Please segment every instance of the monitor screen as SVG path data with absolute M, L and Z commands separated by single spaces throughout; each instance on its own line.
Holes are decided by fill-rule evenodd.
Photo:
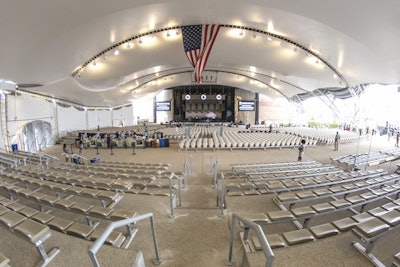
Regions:
M 254 101 L 239 101 L 238 106 L 238 110 L 241 111 L 253 111 L 255 110 L 255 106 Z
M 169 101 L 164 101 L 160 102 L 156 102 L 156 111 L 171 111 L 171 102 Z

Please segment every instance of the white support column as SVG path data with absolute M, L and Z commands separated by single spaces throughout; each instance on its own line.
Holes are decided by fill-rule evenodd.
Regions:
M 87 108 L 85 106 L 84 110 L 85 108 L 85 118 L 86 126 L 86 130 L 89 130 L 89 117 Z
M 52 105 L 53 111 L 53 119 L 54 129 L 54 133 L 53 137 L 54 143 L 59 140 L 60 136 L 59 135 L 59 131 L 58 114 L 58 110 L 56 101 L 53 98 L 52 104 L 53 102 L 53 107 Z
M 113 115 L 113 111 L 114 110 L 110 109 L 111 117 L 110 115 L 111 119 L 111 126 L 114 127 L 113 122 L 114 122 Z
M 5 149 L 6 151 L 10 151 L 10 146 L 8 137 L 7 112 L 7 98 L 5 94 L 1 93 L 0 94 L 0 102 L 1 116 L 0 120 L 1 124 L 2 134 L 4 142 Z

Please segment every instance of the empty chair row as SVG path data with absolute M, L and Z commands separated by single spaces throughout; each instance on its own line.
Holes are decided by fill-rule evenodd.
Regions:
M 367 204 L 373 203 L 379 200 L 383 200 L 396 193 L 397 198 L 400 191 L 398 188 L 393 191 L 385 191 L 376 193 L 374 198 L 364 198 L 358 195 L 316 204 L 289 209 L 291 210 L 284 209 L 276 211 L 271 211 L 261 215 L 257 215 L 257 220 L 260 224 L 267 225 L 271 224 L 292 222 L 296 221 L 298 222 L 302 221 L 302 228 L 307 228 L 307 224 L 309 223 L 310 219 L 328 215 L 335 213 L 360 207 L 360 212 L 363 212 L 364 208 Z M 400 201 L 398 200 L 394 202 L 396 205 L 400 205 Z
M 400 209 L 397 208 L 390 211 L 380 211 L 373 214 L 373 217 L 355 226 L 352 230 L 353 235 L 359 240 L 357 242 L 353 242 L 353 246 L 365 256 L 369 260 L 376 266 L 385 266 L 381 261 L 372 254 L 372 250 L 377 240 L 390 233 L 399 229 L 400 229 Z M 394 259 L 394 264 L 398 263 L 398 256 L 396 255 Z
M 17 196 L 33 201 L 39 204 L 40 209 L 44 210 L 43 204 L 61 209 L 70 211 L 89 216 L 97 217 L 102 219 L 115 220 L 124 219 L 127 217 L 133 217 L 137 212 L 125 210 L 114 207 L 107 207 L 91 204 L 84 202 L 73 200 L 71 196 L 64 198 L 47 194 L 40 191 L 34 191 L 25 189 L 21 190 L 21 187 L 13 185 L 7 185 L 1 184 L 0 187 L 7 192 L 10 198 L 9 201 L 3 200 L 5 203 L 9 203 L 14 200 Z M 19 209 L 21 207 L 17 205 Z
M 58 195 L 63 194 L 61 193 L 77 195 L 93 199 L 98 199 L 103 206 L 114 205 L 122 199 L 124 195 L 118 192 L 77 186 L 55 182 L 48 181 L 35 178 L 26 177 L 18 176 L 18 179 L 9 176 L 7 181 L 3 176 L 3 180 L 4 184 L 1 184 L 2 187 L 17 194 L 29 196 L 29 197 L 34 196 L 40 199 L 41 192 L 39 192 L 40 188 L 54 192 Z M 32 185 L 37 188 L 31 189 L 29 188 L 29 185 Z M 22 186 L 17 184 L 22 181 Z M 105 202 L 109 202 L 108 204 Z
M 51 233 L 49 228 L 63 233 L 93 241 L 94 241 L 101 235 L 104 230 L 98 227 L 99 224 L 93 225 L 80 223 L 61 217 L 53 215 L 47 212 L 42 212 L 23 205 L 13 201 L 9 202 L 7 198 L 4 200 L 0 199 L 0 211 L 6 211 L 0 218 L 0 222 L 9 227 L 13 227 L 23 222 L 28 222 L 35 229 L 42 229 L 39 233 L 46 232 L 50 237 Z M 114 231 L 107 240 L 107 244 L 117 247 L 121 247 L 125 241 L 126 237 L 122 232 Z M 41 235 L 37 237 L 33 235 L 30 237 L 33 242 L 35 240 L 44 241 L 39 239 Z
M 265 235 L 272 249 L 280 248 L 304 243 L 335 235 L 360 228 L 367 232 L 373 232 L 375 229 L 376 233 L 387 227 L 379 228 L 375 228 L 370 226 L 366 227 L 366 225 L 371 225 L 367 222 L 379 216 L 383 220 L 390 225 L 395 225 L 398 227 L 400 220 L 400 201 L 398 200 L 393 202 L 389 202 L 379 207 L 369 210 L 369 211 L 338 219 L 331 222 L 321 224 L 306 228 L 274 234 Z M 251 238 L 251 247 L 256 251 L 261 249 L 261 247 L 256 239 L 257 238 Z M 264 223 L 264 218 L 262 214 L 261 216 L 250 218 L 248 219 L 258 223 Z M 384 265 L 376 265 L 380 267 Z
M 353 183 L 348 183 L 340 185 L 330 187 L 326 188 L 321 188 L 308 190 L 304 190 L 295 192 L 286 192 L 277 194 L 273 199 L 278 205 L 285 205 L 289 207 L 293 207 L 296 203 L 302 203 L 308 201 L 314 201 L 326 198 L 337 197 L 343 195 L 348 195 L 354 193 L 361 192 L 365 190 L 374 188 L 378 187 L 382 190 L 374 190 L 371 192 L 362 193 L 362 197 L 366 199 L 375 197 L 372 192 L 390 191 L 395 191 L 396 189 L 400 189 L 400 184 L 397 183 L 400 179 L 400 174 L 392 174 L 390 175 L 384 175 L 376 177 L 369 178 L 364 181 L 360 181 Z M 388 186 L 384 187 L 383 186 L 388 184 L 393 184 L 392 186 Z
M 297 178 L 294 175 L 293 178 L 287 179 L 268 181 L 245 181 L 242 179 L 231 179 L 226 182 L 226 189 L 229 196 L 240 196 L 244 193 L 239 191 L 245 191 L 245 194 L 257 194 L 287 192 L 302 190 L 314 189 L 334 186 L 352 182 L 352 183 L 387 174 L 387 171 L 381 169 L 377 169 L 366 172 L 359 171 L 350 173 L 321 175 L 306 177 L 301 176 Z M 345 190 L 340 188 L 337 190 Z
M 43 246 L 43 243 L 50 238 L 52 234 L 49 227 L 38 222 L 30 219 L 18 213 L 17 213 L 2 205 L 0 205 L 0 220 L 0 225 L 14 233 L 17 236 L 22 238 L 35 245 L 39 252 L 42 258 L 41 266 L 45 266 L 47 264 L 57 255 L 60 250 L 59 248 L 55 248 L 48 252 L 47 253 Z M 8 264 L 7 259 L 3 259 L 1 263 Z M 1 203 L 4 198 L 0 196 L 0 204 Z
M 294 161 L 290 162 L 286 162 L 266 163 L 249 163 L 235 164 L 231 164 L 232 171 L 240 171 L 243 169 L 255 169 L 260 168 L 277 169 L 284 168 L 282 169 L 289 168 L 294 168 L 298 167 L 300 168 L 305 165 L 311 165 L 318 166 L 323 164 L 313 161 L 303 161 L 297 162 L 299 161 L 293 162 Z
M 78 187 L 92 188 L 101 190 L 105 190 L 119 192 L 128 192 L 136 191 L 136 189 L 155 188 L 162 188 L 169 189 L 170 179 L 145 179 L 143 180 L 111 179 L 92 177 L 78 176 L 58 176 L 51 174 L 39 174 L 40 179 L 26 177 L 20 175 L 16 176 L 12 174 L 5 175 L 5 176 L 25 183 L 29 183 L 48 188 L 52 190 L 71 191 L 71 193 L 75 193 L 80 190 Z M 102 198 L 118 197 L 117 194 L 109 192 L 108 193 L 100 192 L 99 197 Z M 172 188 L 176 189 L 177 185 L 176 180 L 172 180 Z M 106 199 L 111 201 L 115 201 L 115 199 Z M 86 190 L 87 193 L 90 190 Z M 95 191 L 91 191 L 92 194 Z
M 51 173 L 35 175 L 32 175 L 32 173 L 20 172 L 19 176 L 14 174 L 4 175 L 7 177 L 24 182 L 41 185 L 47 185 L 50 187 L 55 187 L 59 186 L 64 191 L 70 187 L 67 186 L 75 186 L 82 187 L 93 188 L 111 191 L 123 192 L 131 188 L 136 184 L 142 185 L 146 185 L 150 180 L 139 180 L 131 181 L 123 179 L 111 179 L 77 175 L 66 176 L 62 175 L 56 175 Z M 47 180 L 50 183 L 46 183 Z

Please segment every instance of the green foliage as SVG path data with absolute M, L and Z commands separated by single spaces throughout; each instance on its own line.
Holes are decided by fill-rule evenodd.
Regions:
M 309 121 L 308 124 L 309 127 L 324 128 L 337 128 L 340 126 L 336 123 L 326 123 L 311 121 Z

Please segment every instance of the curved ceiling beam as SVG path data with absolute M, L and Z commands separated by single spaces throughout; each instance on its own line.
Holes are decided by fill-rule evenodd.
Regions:
M 261 34 L 265 35 L 265 38 L 274 38 L 292 45 L 297 49 L 300 49 L 304 51 L 304 53 L 313 57 L 318 61 L 327 66 L 340 80 L 344 84 L 349 87 L 349 83 L 341 73 L 331 64 L 328 61 L 318 54 L 305 46 L 286 37 L 278 34 L 254 28 L 250 27 L 241 26 L 228 24 L 222 24 L 221 27 L 235 29 L 242 31 L 244 30 L 253 32 L 255 34 Z M 105 57 L 107 53 L 116 49 L 121 46 L 126 46 L 131 44 L 129 43 L 135 40 L 139 40 L 139 44 L 142 38 L 156 34 L 162 32 L 167 32 L 167 35 L 172 33 L 169 32 L 174 30 L 176 35 L 180 34 L 181 26 L 173 26 L 159 29 L 136 35 L 116 43 L 100 52 L 75 69 L 71 75 L 74 77 L 80 77 L 81 71 L 85 70 L 87 66 L 91 64 L 95 64 L 100 59 Z

